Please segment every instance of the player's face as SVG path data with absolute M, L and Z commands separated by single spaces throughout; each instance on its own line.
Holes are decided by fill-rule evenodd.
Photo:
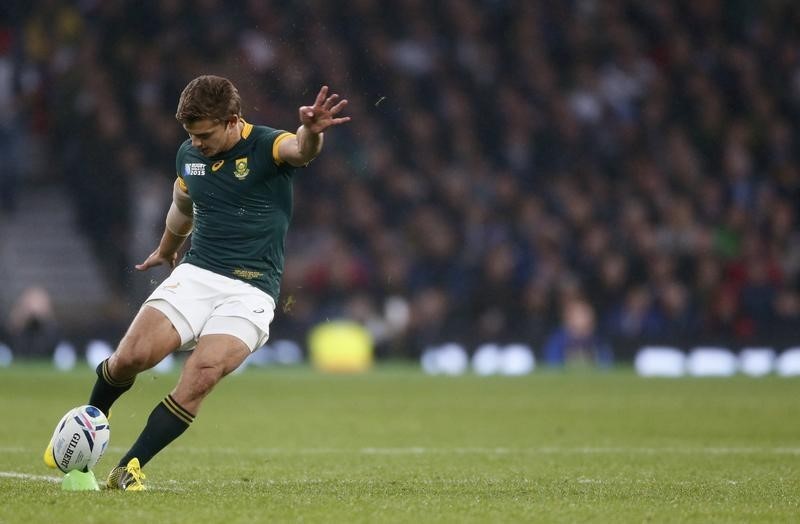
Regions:
M 227 132 L 230 126 L 230 122 L 210 119 L 205 119 L 183 125 L 189 136 L 193 146 L 197 148 L 205 157 L 210 157 L 220 153 L 226 149 L 229 139 L 229 133 Z

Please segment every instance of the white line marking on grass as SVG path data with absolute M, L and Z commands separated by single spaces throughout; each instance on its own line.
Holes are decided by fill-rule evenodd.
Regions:
M 59 484 L 63 481 L 63 477 L 40 475 L 35 475 L 17 472 L 5 471 L 0 471 L 0 478 L 4 478 L 34 481 L 42 481 L 50 483 Z M 163 480 L 163 481 L 152 483 L 148 483 L 149 488 L 155 487 L 158 491 L 173 492 L 185 492 L 186 488 L 181 488 L 180 485 L 185 484 L 194 484 L 211 483 L 211 481 L 191 481 L 185 482 L 174 480 Z M 246 483 L 242 481 L 233 480 L 225 482 L 228 484 Z M 101 490 L 105 490 L 104 482 L 100 482 Z
M 0 478 L 9 478 L 25 480 L 31 480 L 44 481 L 56 483 L 60 483 L 63 479 L 61 477 L 38 475 L 34 475 L 16 472 L 0 471 Z
M 290 487 L 300 485 L 321 485 L 333 483 L 337 484 L 358 485 L 363 484 L 361 480 L 349 479 L 315 478 L 307 477 L 294 479 L 255 478 L 250 479 L 202 480 L 197 479 L 185 480 L 163 479 L 147 484 L 149 490 L 161 492 L 184 493 L 190 490 L 187 486 L 208 487 L 217 489 L 227 486 L 255 486 L 262 485 L 282 487 Z M 441 479 L 415 479 L 414 484 L 431 485 L 492 485 L 498 482 L 494 479 L 469 479 L 457 478 Z M 647 484 L 652 483 L 652 479 L 636 479 L 632 478 L 618 479 L 603 479 L 579 477 L 573 480 L 578 484 L 590 485 L 613 484 Z M 62 483 L 63 477 L 27 474 L 18 472 L 0 471 L 0 478 L 5 478 L 32 481 L 42 481 L 54 484 Z M 744 481 L 725 479 L 720 482 L 730 486 L 737 485 Z M 677 482 L 682 485 L 689 485 L 689 481 Z M 107 491 L 105 487 L 101 482 L 101 491 Z M 523 479 L 525 483 L 534 482 L 527 479 Z
M 605 482 L 603 481 L 604 480 L 584 478 L 582 477 L 577 479 L 577 483 L 582 484 L 601 484 Z
M 368 447 L 357 450 L 358 453 L 365 454 L 385 454 L 389 455 L 398 454 L 422 454 L 430 452 L 431 450 L 421 447 L 397 448 L 380 448 Z

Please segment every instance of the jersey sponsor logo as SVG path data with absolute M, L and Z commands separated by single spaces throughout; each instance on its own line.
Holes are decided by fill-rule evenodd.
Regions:
M 206 165 L 203 163 L 186 163 L 184 166 L 184 176 L 205 176 L 205 169 Z
M 224 163 L 224 160 L 219 160 L 213 164 L 211 168 L 213 173 L 217 171 L 221 168 Z
M 235 160 L 235 165 L 234 174 L 237 179 L 242 180 L 248 175 L 250 171 L 248 167 L 248 157 L 243 157 Z
M 232 273 L 233 275 L 242 279 L 249 280 L 260 278 L 263 274 L 263 272 L 248 270 L 240 268 L 235 268 Z

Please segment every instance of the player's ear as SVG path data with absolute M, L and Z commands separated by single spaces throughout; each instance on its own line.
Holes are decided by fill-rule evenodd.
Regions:
M 227 119 L 226 124 L 226 128 L 231 128 L 235 127 L 238 123 L 240 118 L 238 115 L 233 115 Z

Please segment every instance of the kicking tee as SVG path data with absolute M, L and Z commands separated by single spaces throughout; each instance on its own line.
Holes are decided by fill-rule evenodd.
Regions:
M 219 274 L 247 282 L 269 294 L 277 304 L 284 265 L 285 236 L 291 219 L 293 202 L 291 181 L 294 167 L 282 161 L 278 153 L 278 144 L 293 133 L 245 123 L 239 142 L 231 149 L 212 157 L 206 157 L 187 140 L 179 147 L 176 159 L 177 174 L 182 188 L 187 191 L 193 201 L 194 225 L 190 247 L 180 263 L 186 262 Z

